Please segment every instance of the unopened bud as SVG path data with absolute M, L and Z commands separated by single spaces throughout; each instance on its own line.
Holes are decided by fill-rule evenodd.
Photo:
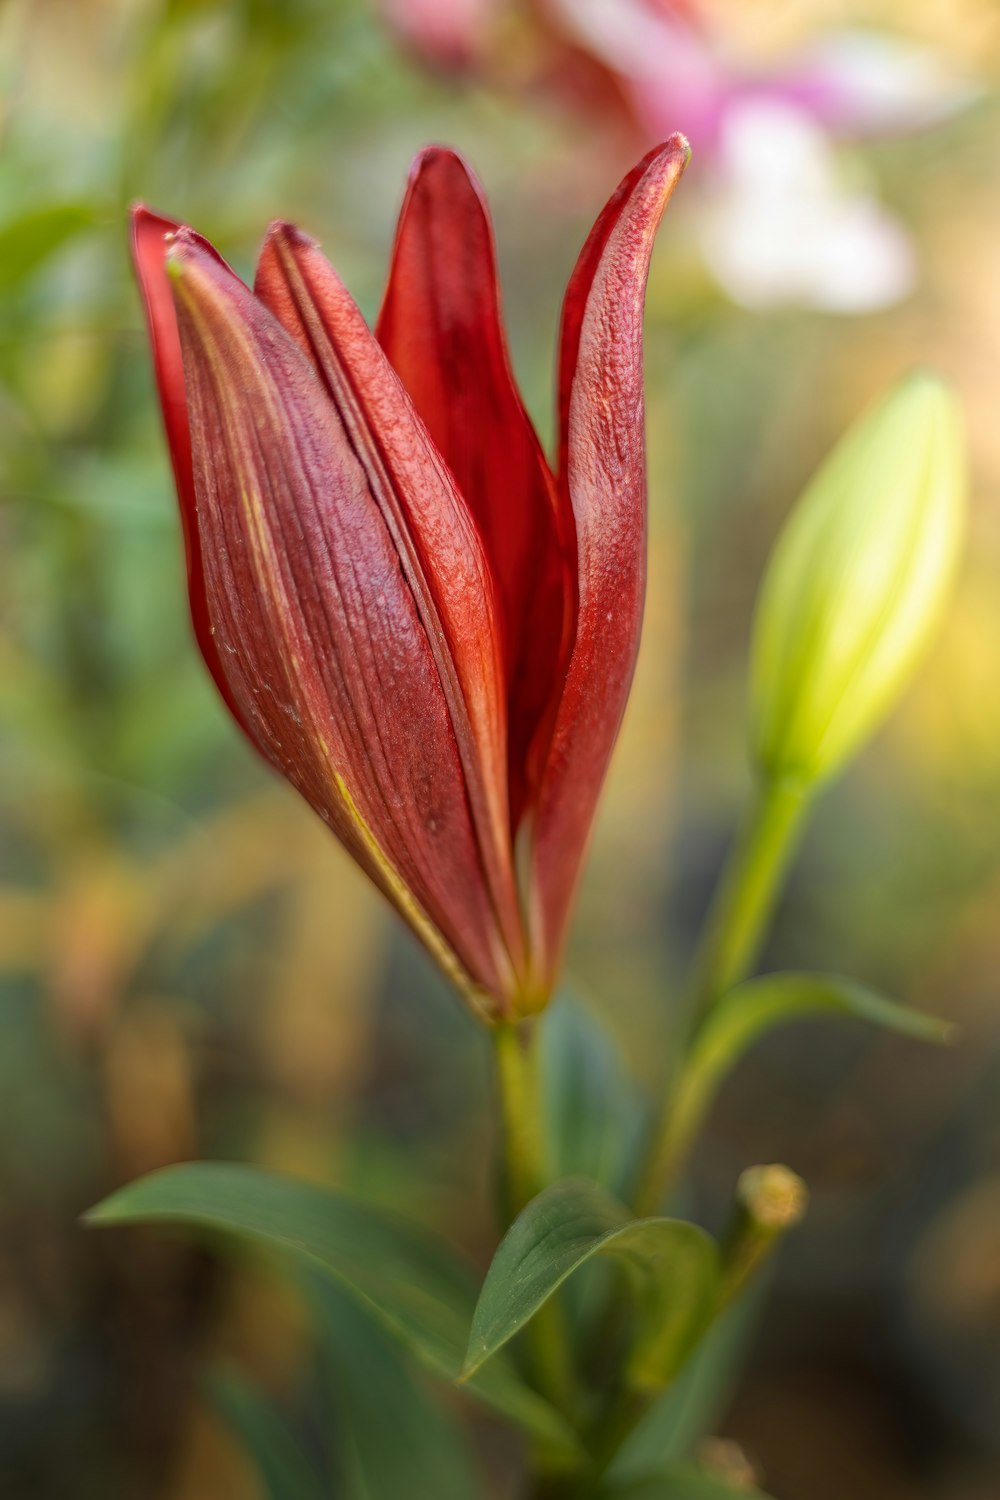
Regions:
M 740 1176 L 737 1186 L 737 1199 L 749 1218 L 762 1230 L 775 1233 L 792 1228 L 802 1220 L 808 1204 L 808 1190 L 802 1179 L 788 1167 L 780 1164 L 754 1166 L 745 1170 Z
M 834 774 L 880 724 L 907 683 L 938 622 L 956 562 L 964 519 L 965 468 L 960 416 L 953 396 L 937 378 L 919 374 L 906 380 L 851 429 L 816 475 L 783 531 L 769 565 L 758 604 L 752 650 L 752 730 L 755 755 L 766 775 L 784 777 L 808 785 Z
M 780 1164 L 753 1166 L 742 1173 L 737 1184 L 733 1220 L 724 1242 L 724 1262 L 723 1303 L 731 1302 L 740 1293 L 767 1258 L 782 1235 L 802 1221 L 808 1204 L 808 1190 L 801 1178 L 789 1168 Z

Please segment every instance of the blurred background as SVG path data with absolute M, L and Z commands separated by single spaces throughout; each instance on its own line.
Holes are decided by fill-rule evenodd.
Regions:
M 492 199 L 516 367 L 546 442 L 551 428 L 552 352 L 563 285 L 592 218 L 631 161 L 673 128 L 691 135 L 695 160 L 665 219 L 652 273 L 647 324 L 652 569 L 643 656 L 579 905 L 570 968 L 642 1081 L 658 1079 L 672 1000 L 748 785 L 744 722 L 746 648 L 755 588 L 780 522 L 832 440 L 866 403 L 912 364 L 931 363 L 957 383 L 969 418 L 974 472 L 972 534 L 953 609 L 931 660 L 888 729 L 817 808 L 766 961 L 842 971 L 962 1024 L 962 1042 L 946 1052 L 827 1024 L 790 1029 L 753 1052 L 724 1091 L 695 1166 L 692 1209 L 712 1219 L 747 1163 L 786 1159 L 812 1186 L 811 1213 L 786 1249 L 744 1371 L 719 1422 L 780 1500 L 994 1500 L 1000 1492 L 1000 344 L 1000 9 L 986 0 L 392 0 L 0 0 L 0 1493 L 15 1500 L 255 1500 L 260 1482 L 204 1392 L 203 1372 L 224 1355 L 293 1405 L 308 1349 L 302 1314 L 279 1278 L 173 1238 L 83 1231 L 77 1215 L 112 1188 L 155 1166 L 196 1156 L 241 1158 L 340 1183 L 444 1227 L 482 1261 L 491 1252 L 492 1094 L 485 1041 L 314 817 L 252 758 L 212 692 L 189 637 L 173 492 L 126 249 L 125 208 L 136 197 L 199 226 L 245 274 L 269 219 L 290 217 L 318 235 L 367 313 L 374 314 L 409 159 L 429 139 L 455 144 L 475 163 Z M 511 1492 L 495 1434 L 484 1434 L 499 1494 Z

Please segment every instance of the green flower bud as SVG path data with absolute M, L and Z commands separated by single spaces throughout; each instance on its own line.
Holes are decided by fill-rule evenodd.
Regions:
M 849 431 L 819 471 L 787 523 L 771 559 L 758 602 L 752 644 L 752 732 L 755 757 L 765 774 L 809 785 L 833 775 L 880 724 L 907 683 L 936 626 L 954 570 L 963 528 L 965 501 L 965 467 L 960 415 L 952 394 L 938 379 L 922 374 L 908 378 Z

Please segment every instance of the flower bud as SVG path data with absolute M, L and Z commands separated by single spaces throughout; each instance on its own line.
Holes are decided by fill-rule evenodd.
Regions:
M 737 1186 L 733 1218 L 723 1242 L 723 1272 L 722 1299 L 724 1304 L 732 1302 L 774 1251 L 782 1236 L 800 1223 L 808 1207 L 809 1194 L 806 1185 L 798 1175 L 781 1163 L 751 1167 L 741 1174 Z
M 560 465 L 550 468 L 513 378 L 503 330 L 493 236 L 485 198 L 456 153 L 432 146 L 417 158 L 400 218 L 385 299 L 374 331 L 315 242 L 288 223 L 271 224 L 250 289 L 193 229 L 138 205 L 133 214 L 133 245 L 185 534 L 192 621 L 208 670 L 245 737 L 308 801 L 411 927 L 478 1015 L 506 1022 L 542 1009 L 553 991 L 581 864 L 636 663 L 645 583 L 646 499 L 642 356 L 643 301 L 654 232 L 691 153 L 679 135 L 644 156 L 612 196 L 585 244 L 565 294 L 559 359 Z
M 835 774 L 883 720 L 906 685 L 935 628 L 954 571 L 964 520 L 965 470 L 960 416 L 953 396 L 937 378 L 922 374 L 908 378 L 849 431 L 817 474 L 786 525 L 769 564 L 757 607 L 752 644 L 751 707 L 754 755 L 765 774 L 809 785 Z

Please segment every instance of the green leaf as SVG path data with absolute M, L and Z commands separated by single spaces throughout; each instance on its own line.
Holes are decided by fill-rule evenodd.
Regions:
M 723 995 L 708 1016 L 696 1038 L 688 1068 L 689 1074 L 714 1083 L 757 1038 L 781 1023 L 829 1014 L 853 1017 L 920 1040 L 946 1042 L 954 1033 L 954 1028 L 937 1019 L 894 1002 L 849 979 L 834 975 L 793 972 L 769 974 L 740 984 Z
M 719 1280 L 719 1259 L 715 1243 L 697 1226 L 678 1220 L 660 1218 L 633 1220 L 627 1209 L 597 1184 L 581 1178 L 555 1184 L 532 1200 L 514 1222 L 495 1254 L 474 1314 L 464 1374 L 470 1377 L 517 1333 L 573 1273 L 599 1255 L 615 1256 L 625 1264 L 635 1283 L 639 1299 L 638 1336 L 629 1362 L 628 1379 L 640 1389 L 658 1388 L 672 1376 L 713 1311 Z
M 269 1500 L 326 1500 L 326 1492 L 292 1434 L 271 1404 L 254 1385 L 234 1370 L 220 1369 L 209 1376 L 205 1384 L 210 1402 L 238 1438 L 259 1471 Z
M 482 1489 L 458 1416 L 437 1401 L 397 1347 L 358 1302 L 326 1278 L 311 1277 L 310 1297 L 323 1367 L 332 1400 L 336 1446 L 351 1500 L 441 1500 L 476 1500 Z
M 458 1378 L 475 1298 L 474 1282 L 465 1265 L 443 1244 L 400 1219 L 337 1191 L 242 1165 L 219 1163 L 191 1163 L 159 1170 L 113 1194 L 85 1217 L 90 1224 L 104 1225 L 146 1222 L 198 1225 L 290 1255 L 300 1265 L 321 1270 L 354 1296 L 424 1367 L 451 1382 Z M 563 1453 L 579 1451 L 575 1438 L 562 1416 L 523 1384 L 512 1365 L 506 1360 L 470 1385 L 470 1393 Z
M 547 1008 L 541 1020 L 539 1040 L 548 1163 L 552 1178 L 585 1177 L 617 1193 L 623 1190 L 629 1169 L 630 1155 L 642 1131 L 643 1111 L 634 1082 L 629 1078 L 614 1037 L 596 1014 L 572 995 L 564 992 Z
M 610 1484 L 599 1491 L 600 1500 L 769 1500 L 758 1488 L 731 1482 L 693 1466 L 680 1466 L 666 1469 L 628 1481 L 623 1485 Z
M 955 1028 L 937 1019 L 898 1004 L 849 979 L 834 975 L 791 972 L 765 975 L 740 984 L 722 994 L 697 1030 L 672 1102 L 671 1129 L 674 1162 L 680 1160 L 693 1140 L 720 1083 L 749 1046 L 779 1024 L 829 1015 L 860 1019 L 923 1041 L 946 1042 L 954 1035 Z
M 675 1381 L 654 1401 L 612 1461 L 609 1473 L 616 1481 L 635 1478 L 689 1458 L 699 1441 L 710 1433 L 723 1418 L 739 1382 L 740 1371 L 750 1340 L 758 1324 L 764 1288 L 760 1281 L 708 1329 Z
M 79 234 L 93 226 L 96 216 L 93 206 L 86 202 L 69 201 L 32 208 L 0 225 L 0 291 L 8 291 L 18 286 L 37 270 L 46 260 Z

